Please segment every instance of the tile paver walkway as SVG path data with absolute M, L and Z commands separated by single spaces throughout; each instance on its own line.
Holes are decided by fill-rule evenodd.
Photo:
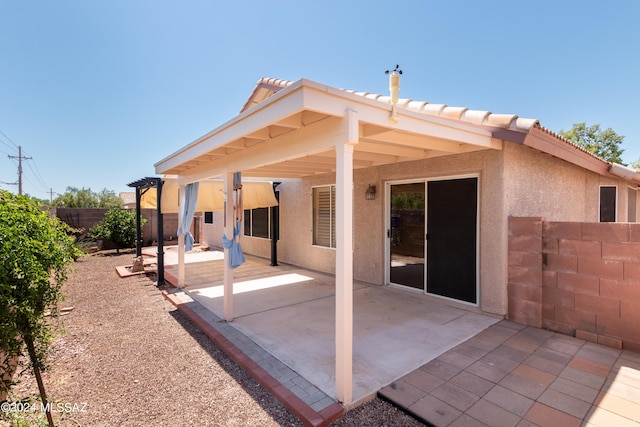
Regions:
M 633 426 L 640 427 L 640 354 L 625 350 L 618 350 L 549 331 L 517 324 L 506 320 L 494 325 L 379 391 L 378 395 L 428 424 L 439 427 L 450 426 Z

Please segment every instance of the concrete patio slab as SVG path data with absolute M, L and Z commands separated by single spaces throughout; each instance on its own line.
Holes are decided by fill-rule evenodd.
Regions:
M 234 270 L 234 320 L 229 324 L 239 331 L 329 396 L 335 397 L 335 276 L 286 265 L 271 267 L 266 260 L 247 256 L 247 263 Z M 500 319 L 433 302 L 418 293 L 389 287 L 376 286 L 354 282 L 353 405 L 370 398 L 381 388 L 484 330 Z M 199 262 L 186 264 L 186 294 L 219 317 L 223 317 L 222 271 L 224 262 L 214 251 L 196 253 Z M 168 265 L 168 271 L 177 276 L 176 265 Z

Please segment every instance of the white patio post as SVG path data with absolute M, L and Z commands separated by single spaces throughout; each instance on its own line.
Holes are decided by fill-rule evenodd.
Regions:
M 353 325 L 353 241 L 353 156 L 354 146 L 358 141 L 358 116 L 356 111 L 348 109 L 345 118 L 347 130 L 346 141 L 338 143 L 336 147 L 336 399 L 346 405 L 352 401 Z
M 182 289 L 185 285 L 185 234 L 178 234 L 178 287 Z M 186 201 L 185 190 L 185 184 L 179 184 L 178 189 L 178 225 L 182 224 L 185 213 L 184 211 Z
M 223 309 L 224 319 L 229 322 L 233 320 L 233 271 L 230 262 L 230 249 L 224 248 L 223 293 Z M 228 239 L 232 239 L 234 231 L 235 223 L 233 192 L 233 173 L 225 173 L 224 177 L 225 205 L 224 219 L 225 223 L 224 231 L 225 235 Z

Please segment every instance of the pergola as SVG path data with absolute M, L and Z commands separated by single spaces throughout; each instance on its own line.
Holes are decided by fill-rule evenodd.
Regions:
M 146 177 L 128 184 L 129 187 L 135 188 L 136 200 L 136 257 L 141 256 L 142 252 L 141 221 L 141 200 L 143 195 L 151 188 L 156 188 L 157 210 L 157 228 L 158 242 L 157 257 L 158 261 L 157 266 L 157 286 L 164 284 L 164 250 L 163 243 L 164 239 L 163 228 L 163 216 L 161 203 L 162 195 L 163 179 L 156 177 Z
M 185 185 L 207 179 L 223 178 L 226 194 L 233 192 L 233 174 L 240 171 L 244 177 L 278 180 L 330 173 L 336 173 L 336 255 L 335 260 L 336 300 L 336 398 L 347 405 L 352 399 L 353 286 L 353 169 L 488 149 L 502 150 L 502 141 L 494 137 L 490 128 L 432 115 L 406 108 L 395 109 L 389 102 L 389 98 L 337 89 L 303 79 L 295 82 L 263 79 L 257 86 L 240 114 L 157 163 L 155 167 L 157 173 L 175 175 L 179 183 L 180 200 L 183 204 Z M 233 270 L 225 261 L 224 278 L 224 316 L 227 321 L 233 320 Z M 227 209 L 225 235 L 230 236 L 233 231 L 233 209 Z M 183 252 L 179 262 L 179 270 L 184 278 L 184 259 Z M 477 118 L 479 124 L 490 114 Z M 180 252 L 185 246 L 179 241 Z

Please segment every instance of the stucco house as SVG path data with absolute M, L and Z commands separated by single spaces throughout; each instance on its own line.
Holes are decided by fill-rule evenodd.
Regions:
M 264 180 L 278 184 L 280 227 L 277 246 L 278 261 L 336 275 L 336 384 L 338 400 L 350 401 L 350 346 L 352 309 L 350 297 L 353 279 L 381 286 L 392 286 L 430 296 L 436 301 L 479 312 L 505 317 L 508 309 L 507 281 L 508 217 L 543 217 L 552 221 L 633 222 L 637 220 L 640 173 L 630 168 L 605 162 L 542 126 L 537 120 L 418 101 L 387 96 L 334 88 L 304 79 L 295 82 L 263 78 L 257 84 L 238 115 L 155 164 L 156 173 L 176 176 L 182 201 L 186 184 L 222 178 L 227 195 L 233 191 L 233 173 L 241 172 L 243 180 Z M 245 252 L 268 258 L 272 251 L 268 226 L 271 211 L 265 206 L 246 210 L 242 245 Z M 231 210 L 211 213 L 203 226 L 202 239 L 212 246 L 222 246 L 222 234 L 231 235 L 234 215 Z M 225 317 L 233 320 L 232 268 L 225 269 Z

